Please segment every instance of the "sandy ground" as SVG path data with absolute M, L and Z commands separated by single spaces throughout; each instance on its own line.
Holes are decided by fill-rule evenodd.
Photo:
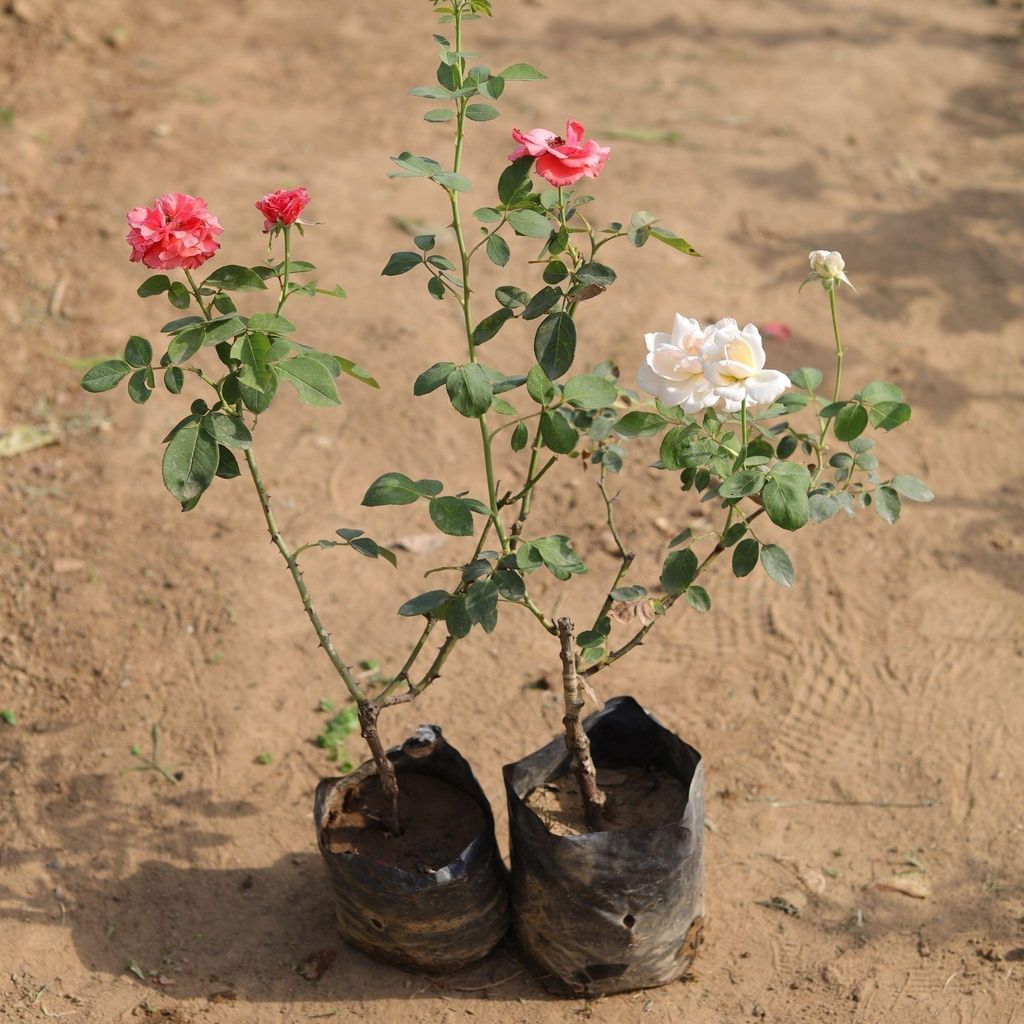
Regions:
M 301 250 L 349 289 L 348 302 L 317 301 L 301 312 L 307 338 L 355 358 L 382 379 L 384 396 L 350 385 L 341 411 L 308 410 L 289 397 L 261 441 L 263 467 L 289 535 L 307 540 L 357 522 L 383 540 L 426 527 L 394 510 L 359 510 L 363 488 L 381 470 L 428 471 L 455 487 L 475 485 L 480 473 L 477 433 L 439 398 L 403 402 L 416 372 L 462 350 L 449 308 L 377 273 L 406 237 L 391 216 L 444 224 L 434 193 L 386 178 L 389 153 L 438 150 L 438 134 L 403 91 L 432 77 L 431 21 L 426 3 L 131 3 L 10 0 L 0 21 L 0 175 L 0 323 L 3 327 L 0 428 L 55 423 L 61 444 L 0 462 L 0 706 L 15 710 L 18 724 L 0 728 L 0 1020 L 280 1022 L 285 1021 L 672 1022 L 1024 1022 L 1024 719 L 1020 460 L 1010 427 L 1021 402 L 1023 69 L 1020 4 L 958 0 L 814 4 L 789 0 L 513 3 L 471 40 L 497 66 L 526 58 L 550 73 L 548 84 L 510 90 L 501 120 L 476 129 L 467 168 L 483 187 L 501 168 L 510 129 L 580 117 L 600 140 L 628 127 L 680 133 L 676 145 L 618 141 L 598 192 L 605 219 L 649 207 L 707 254 L 701 262 L 647 249 L 616 256 L 621 283 L 587 324 L 587 353 L 636 364 L 642 332 L 668 324 L 674 312 L 789 323 L 793 338 L 773 346 L 773 366 L 825 365 L 831 345 L 821 291 L 796 292 L 810 247 L 840 248 L 860 294 L 843 298 L 851 380 L 898 379 L 916 408 L 913 423 L 884 439 L 892 467 L 927 478 L 939 500 L 909 509 L 895 531 L 871 515 L 802 532 L 792 545 L 800 580 L 786 593 L 759 573 L 739 585 L 712 579 L 712 616 L 680 615 L 655 643 L 599 678 L 603 695 L 630 691 L 706 755 L 708 939 L 690 982 L 590 1003 L 550 1001 L 508 948 L 456 977 L 438 981 L 375 965 L 337 941 L 311 823 L 311 791 L 332 768 L 312 742 L 322 725 L 319 698 L 340 698 L 243 481 L 218 487 L 185 518 L 159 482 L 159 438 L 180 413 L 166 395 L 140 411 L 123 396 L 86 397 L 65 360 L 115 352 L 130 333 L 156 330 L 164 313 L 133 298 L 139 270 L 126 261 L 124 210 L 172 188 L 204 195 L 229 229 L 223 239 L 234 259 L 260 258 L 252 199 L 281 183 L 307 184 L 322 222 Z M 504 830 L 500 765 L 543 744 L 558 726 L 553 695 L 527 685 L 557 668 L 556 650 L 530 621 L 507 618 L 493 638 L 473 634 L 436 688 L 383 723 L 391 741 L 418 721 L 437 722 L 472 759 Z M 455 540 L 432 556 L 406 556 L 399 571 L 333 551 L 309 560 L 308 576 L 339 643 L 353 657 L 394 661 L 416 626 L 392 614 L 431 563 L 464 554 Z M 593 482 L 568 468 L 553 484 L 538 526 L 568 524 L 593 572 L 566 589 L 565 611 L 584 614 L 613 563 L 598 532 Z M 655 520 L 688 523 L 699 511 L 637 469 L 622 525 L 649 566 L 666 540 Z M 128 769 L 152 722 L 161 723 L 165 763 L 185 772 L 180 785 Z M 876 888 L 876 881 L 910 867 L 929 893 L 922 899 Z M 487 350 L 498 366 L 521 369 L 526 339 L 509 333 Z M 317 984 L 294 965 L 330 946 L 338 959 Z M 796 917 L 757 903 L 779 895 L 801 908 Z M 522 459 L 504 449 L 497 472 L 510 480 Z

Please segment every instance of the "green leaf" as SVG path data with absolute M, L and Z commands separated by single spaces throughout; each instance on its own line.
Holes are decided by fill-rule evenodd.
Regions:
M 522 314 L 523 320 L 532 320 L 544 314 L 562 298 L 562 292 L 557 288 L 550 286 L 546 286 L 533 295 L 529 300 Z
M 234 316 L 204 328 L 203 341 L 204 346 L 211 346 L 238 336 L 246 330 L 246 323 L 242 318 Z
M 137 371 L 130 376 L 127 390 L 131 400 L 137 404 L 143 404 L 149 399 L 153 382 L 153 373 L 151 369 L 145 368 Z
M 499 594 L 498 586 L 490 579 L 480 579 L 471 584 L 465 595 L 465 609 L 470 620 L 474 623 L 481 625 L 486 633 L 491 633 L 497 626 L 497 609 Z
M 565 311 L 549 315 L 543 320 L 536 331 L 534 343 L 534 353 L 538 363 L 550 380 L 555 380 L 566 373 L 571 367 L 574 359 L 576 347 L 576 327 L 571 317 Z
M 792 587 L 795 577 L 795 572 L 791 561 L 784 549 L 777 545 L 769 544 L 762 547 L 760 554 L 762 564 L 771 579 L 780 585 L 788 588 Z
M 410 95 L 418 97 L 439 100 L 446 100 L 451 98 L 451 92 L 448 88 L 432 87 L 424 87 L 415 87 L 409 91 Z M 400 161 L 403 157 L 395 158 L 391 159 L 402 167 L 403 165 Z M 430 172 L 420 172 L 425 175 Z M 403 154 L 404 157 L 410 154 Z
M 256 272 L 247 267 L 236 265 L 227 265 L 216 270 L 202 282 L 202 287 L 211 287 L 227 291 L 251 291 L 266 290 L 267 286 Z
M 826 490 L 817 490 L 808 495 L 808 504 L 810 517 L 813 522 L 818 523 L 826 521 L 838 513 L 840 507 L 834 495 Z
M 430 252 L 435 246 L 437 237 L 433 234 L 421 234 L 415 236 L 413 240 L 417 248 L 424 252 Z
M 546 265 L 542 277 L 546 284 L 557 284 L 564 280 L 568 276 L 569 272 L 565 266 L 560 260 L 555 259 L 549 261 Z
M 218 444 L 199 429 L 199 422 L 190 422 L 178 429 L 167 445 L 162 462 L 162 472 L 164 483 L 173 496 L 184 504 L 196 501 L 213 481 L 219 464 Z
M 170 289 L 171 283 L 167 275 L 160 274 L 151 276 L 141 283 L 137 290 L 137 294 L 143 298 L 162 294 Z
M 561 413 L 557 411 L 544 410 L 540 419 L 541 436 L 546 446 L 553 451 L 560 454 L 568 454 L 572 452 L 578 441 L 578 433 Z
M 493 338 L 507 321 L 514 317 L 512 310 L 503 307 L 490 314 L 477 324 L 473 331 L 473 342 L 478 345 L 485 343 Z
M 686 595 L 687 603 L 695 610 L 701 612 L 708 612 L 711 607 L 711 600 L 709 594 L 703 587 L 697 586 L 689 586 L 686 591 Z
M 456 369 L 456 364 L 449 362 L 437 362 L 419 375 L 414 382 L 413 393 L 416 396 L 426 395 L 444 385 L 451 372 Z
M 431 123 L 441 123 L 449 121 L 455 116 L 455 112 L 451 109 L 447 108 L 434 108 L 422 116 L 424 120 Z
M 660 460 L 665 469 L 672 470 L 679 469 L 687 464 L 688 454 L 690 447 L 690 440 L 696 431 L 695 424 L 688 424 L 674 427 L 667 432 L 661 443 L 659 455 Z
M 491 262 L 498 266 L 504 266 L 508 263 L 510 256 L 510 250 L 508 245 L 500 235 L 491 233 L 488 237 L 486 243 L 486 252 Z
M 722 498 L 732 499 L 757 494 L 765 484 L 765 475 L 758 469 L 747 469 L 733 474 L 724 480 L 717 491 Z
M 453 406 L 459 413 L 468 418 L 474 418 L 483 415 L 490 407 L 493 395 L 491 384 L 485 372 L 478 363 L 470 363 L 455 368 L 448 376 L 445 383 L 448 395 Z
M 280 315 L 267 313 L 256 313 L 248 319 L 248 327 L 250 331 L 259 332 L 267 334 L 287 334 L 295 331 L 296 327 L 292 322 Z
M 548 238 L 553 229 L 551 224 L 547 217 L 533 210 L 525 209 L 517 209 L 509 212 L 508 221 L 518 235 L 536 238 Z
M 667 594 L 673 595 L 682 593 L 690 586 L 696 576 L 698 569 L 698 560 L 696 555 L 690 548 L 670 553 L 665 560 L 660 579 L 663 587 Z
M 172 306 L 179 309 L 187 309 L 191 301 L 191 294 L 184 284 L 176 281 L 171 284 L 168 290 L 168 299 Z
M 423 615 L 427 615 L 441 607 L 449 600 L 450 596 L 445 590 L 433 590 L 419 595 L 405 602 L 398 610 L 399 616 L 408 617 Z
M 110 390 L 117 386 L 125 376 L 132 372 L 132 366 L 124 360 L 116 359 L 102 362 L 92 367 L 86 372 L 81 381 L 81 387 L 89 393 L 98 393 Z
M 931 502 L 934 498 L 934 494 L 923 481 L 909 475 L 902 474 L 892 477 L 891 486 L 904 497 L 916 502 Z
M 308 405 L 318 407 L 328 407 L 340 404 L 337 388 L 332 375 L 322 363 L 307 355 L 302 355 L 276 364 L 274 370 L 280 380 L 289 382 L 295 387 L 301 400 Z
M 268 362 L 271 356 L 273 347 L 267 335 L 257 333 L 242 335 L 231 347 L 231 358 L 240 361 L 243 368 L 238 381 L 240 397 L 248 410 L 258 414 L 266 411 L 276 393 L 278 380 Z
M 902 505 L 900 496 L 892 486 L 880 486 L 874 494 L 874 503 L 877 514 L 887 523 L 893 526 L 899 518 Z
M 647 589 L 642 586 L 624 586 L 612 590 L 609 595 L 614 601 L 633 602 L 640 600 L 646 597 L 648 593 Z
M 531 81 L 544 80 L 546 76 L 527 63 L 515 63 L 501 71 L 499 76 L 507 81 Z
M 240 469 L 235 455 L 226 447 L 218 445 L 219 461 L 216 476 L 223 479 L 233 479 L 240 476 Z
M 502 217 L 501 211 L 495 208 L 489 207 L 482 207 L 474 211 L 474 217 L 484 223 L 492 223 L 500 221 Z
M 344 357 L 338 356 L 334 356 L 342 372 L 354 379 L 371 387 L 378 389 L 380 388 L 380 384 L 375 378 L 352 361 Z
M 505 80 L 500 76 L 491 76 L 480 82 L 478 86 L 478 92 L 482 95 L 493 100 L 499 100 L 504 91 L 505 85 Z
M 135 367 L 146 367 L 152 362 L 153 350 L 149 341 L 138 336 L 131 336 L 126 344 L 124 352 L 124 359 L 131 365 Z
M 422 498 L 434 498 L 443 490 L 443 484 L 439 481 L 428 479 L 414 481 L 403 473 L 389 472 L 381 476 L 369 487 L 362 501 L 362 505 L 369 507 L 389 505 L 409 505 Z
M 840 409 L 835 417 L 834 430 L 836 438 L 842 441 L 849 441 L 861 434 L 868 424 L 868 412 L 864 406 L 856 404 L 849 404 Z
M 699 257 L 700 253 L 684 239 L 676 235 L 667 229 L 653 225 L 650 229 L 650 235 L 660 241 L 672 248 L 685 254 Z
M 543 406 L 550 405 L 557 393 L 556 386 L 550 381 L 542 368 L 538 365 L 534 365 L 528 373 L 526 384 L 528 393 L 533 400 Z
M 471 183 L 467 178 L 459 174 L 449 171 L 438 171 L 432 175 L 434 181 L 453 192 L 467 192 L 471 190 Z
M 417 252 L 404 251 L 393 253 L 381 272 L 381 276 L 397 276 L 409 272 L 423 262 L 423 257 Z
M 213 413 L 207 413 L 201 421 L 201 429 L 209 436 L 223 445 L 245 450 L 252 446 L 252 437 L 250 431 L 238 417 L 229 414 Z
M 502 569 L 494 572 L 492 576 L 501 596 L 507 600 L 514 601 L 520 601 L 525 595 L 525 585 L 521 576 L 513 570 Z
M 567 381 L 563 386 L 563 395 L 566 401 L 580 408 L 588 410 L 597 410 L 613 405 L 617 397 L 617 389 L 611 381 L 605 378 L 594 375 L 581 375 Z
M 654 436 L 667 426 L 664 420 L 659 414 L 640 411 L 634 411 L 627 414 L 617 421 L 614 427 L 615 431 L 624 437 L 631 438 L 641 436 Z
M 482 122 L 493 120 L 500 116 L 499 111 L 494 107 L 489 104 L 481 103 L 471 103 L 466 108 L 465 114 L 471 121 Z
M 197 325 L 178 332 L 171 341 L 168 348 L 168 357 L 173 364 L 181 364 L 193 356 L 203 346 L 205 333 L 203 325 Z
M 758 561 L 760 546 L 758 541 L 753 538 L 748 538 L 741 541 L 734 550 L 732 556 L 732 571 L 737 578 L 743 578 L 750 574 L 755 567 Z
M 789 375 L 794 386 L 806 389 L 813 392 L 822 382 L 823 376 L 820 370 L 810 367 L 803 367 L 791 371 Z
M 168 392 L 175 395 L 181 394 L 184 384 L 184 373 L 180 368 L 172 366 L 167 368 L 164 373 L 164 385 Z
M 564 535 L 554 535 L 536 539 L 521 546 L 517 552 L 517 562 L 521 568 L 534 567 L 542 563 L 557 578 L 564 581 L 574 574 L 583 574 L 587 572 L 587 568 L 573 549 L 571 539 Z
M 518 452 L 525 448 L 529 440 L 528 430 L 524 422 L 518 422 L 511 433 L 510 444 L 512 450 Z
M 496 288 L 495 297 L 502 306 L 510 309 L 514 309 L 518 307 L 526 307 L 530 300 L 529 293 L 522 289 L 515 286 L 507 285 Z
M 580 284 L 593 285 L 604 288 L 610 286 L 616 279 L 616 274 L 611 268 L 596 262 L 589 262 L 580 267 L 575 273 L 575 278 Z
M 498 183 L 498 194 L 500 202 L 507 206 L 522 194 L 528 194 L 532 188 L 530 177 L 534 160 L 530 157 L 523 157 L 510 163 L 501 174 Z
M 781 463 L 773 467 L 764 486 L 763 499 L 765 509 L 771 521 L 785 530 L 793 531 L 802 528 L 809 520 L 808 492 L 811 485 L 811 475 L 804 465 L 788 463 Z
M 901 402 L 893 402 L 887 401 L 874 405 L 871 410 L 870 419 L 872 426 L 878 429 L 889 431 L 908 421 L 911 417 L 912 411 L 908 404 Z
M 894 384 L 883 381 L 871 381 L 862 388 L 859 394 L 860 398 L 867 404 L 872 405 L 888 402 L 900 402 L 904 396 L 902 390 Z
M 453 536 L 471 536 L 474 532 L 474 526 L 471 511 L 463 499 L 453 496 L 431 498 L 429 505 L 429 515 L 435 526 L 443 533 Z
M 432 276 L 427 283 L 427 290 L 432 297 L 438 300 L 443 300 L 445 297 L 445 287 L 441 278 Z

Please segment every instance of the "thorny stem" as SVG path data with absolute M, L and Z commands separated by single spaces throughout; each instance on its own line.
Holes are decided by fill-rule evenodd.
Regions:
M 621 563 L 599 612 L 595 619 L 593 628 L 597 629 L 601 619 L 607 614 L 613 602 L 612 593 L 619 585 L 629 569 L 636 555 L 627 550 L 618 531 L 615 520 L 613 503 L 615 499 L 610 497 L 607 490 L 606 475 L 606 466 L 602 460 L 598 483 L 598 487 L 606 508 L 606 519 L 609 530 L 620 555 Z
M 836 360 L 835 377 L 833 392 L 833 403 L 838 402 L 841 388 L 844 353 L 839 330 L 836 292 L 838 285 L 834 280 L 833 285 L 827 290 L 828 294 L 835 345 Z M 830 420 L 823 420 L 817 446 L 820 450 L 824 444 Z
M 284 266 L 282 287 L 276 311 L 279 315 L 288 296 L 290 269 L 290 226 L 286 225 L 283 229 L 284 249 Z
M 460 256 L 463 284 L 461 303 L 465 330 L 471 364 L 477 362 L 476 348 L 473 338 L 473 329 L 471 309 L 470 268 L 470 256 L 463 230 L 458 193 L 452 189 L 447 189 L 452 213 L 452 224 Z M 491 440 L 486 413 L 482 413 L 478 418 L 481 436 L 489 506 L 503 554 L 509 551 L 508 539 L 499 516 Z M 453 170 L 456 174 L 460 173 L 465 132 L 465 121 L 468 98 L 462 97 L 458 100 Z M 454 13 L 454 39 L 456 52 L 462 52 L 462 8 L 456 5 Z M 460 57 L 456 66 L 457 78 L 456 86 L 461 86 L 465 65 L 464 59 Z
M 583 802 L 584 817 L 589 830 L 595 832 L 603 830 L 605 826 L 603 810 L 605 803 L 605 796 L 598 786 L 588 738 L 579 719 L 584 705 L 576 659 L 574 626 L 570 618 L 564 617 L 557 620 L 557 630 L 561 647 L 560 655 L 562 666 L 565 741 L 569 752 L 573 770 L 577 778 Z

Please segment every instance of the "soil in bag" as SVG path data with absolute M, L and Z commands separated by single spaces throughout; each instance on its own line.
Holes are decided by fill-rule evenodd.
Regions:
M 486 956 L 508 929 L 507 874 L 498 851 L 490 807 L 466 760 L 446 742 L 436 726 L 420 726 L 416 736 L 387 752 L 396 769 L 399 786 L 399 814 L 403 827 L 402 836 L 390 836 L 380 824 L 383 796 L 372 761 L 343 778 L 321 780 L 314 809 L 320 850 L 329 871 L 339 931 L 347 941 L 375 959 L 423 970 L 453 970 Z
M 606 829 L 587 832 L 579 793 L 562 737 L 504 769 L 509 808 L 512 855 L 513 924 L 525 953 L 538 970 L 545 986 L 558 994 L 591 996 L 663 985 L 682 977 L 689 969 L 700 942 L 703 913 L 703 792 L 700 754 L 659 723 L 631 697 L 617 697 L 583 722 L 605 798 Z

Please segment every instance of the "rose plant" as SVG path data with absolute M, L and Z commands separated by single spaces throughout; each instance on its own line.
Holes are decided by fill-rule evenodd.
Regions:
M 182 396 L 190 380 L 207 389 L 165 439 L 163 481 L 185 511 L 193 509 L 216 479 L 238 477 L 240 451 L 267 524 L 321 645 L 351 696 L 386 800 L 381 826 L 394 837 L 402 832 L 398 778 L 377 730 L 382 709 L 417 698 L 438 678 L 457 643 L 476 627 L 493 633 L 503 607 L 518 606 L 558 643 L 563 666 L 565 743 L 588 832 L 611 828 L 581 715 L 592 678 L 641 645 L 677 604 L 700 614 L 710 610 L 709 570 L 727 554 L 737 580 L 762 568 L 778 585 L 792 587 L 796 569 L 779 536 L 872 507 L 887 524 L 898 521 L 904 500 L 931 501 L 929 488 L 912 476 L 883 471 L 870 431 L 885 433 L 909 421 L 912 412 L 896 384 L 872 380 L 851 394 L 844 390 L 837 296 L 849 281 L 839 252 L 814 251 L 806 281 L 820 283 L 829 304 L 834 356 L 831 385 L 823 394 L 824 374 L 817 368 L 771 369 L 758 327 L 729 318 L 707 325 L 678 313 L 669 331 L 646 333 L 646 354 L 638 346 L 636 382 L 587 346 L 580 328 L 590 307 L 606 302 L 618 276 L 606 260 L 613 243 L 639 249 L 652 242 L 695 257 L 697 250 L 645 210 L 600 227 L 589 215 L 587 188 L 613 165 L 611 153 L 570 117 L 562 136 L 547 128 L 516 129 L 493 195 L 467 214 L 463 153 L 472 123 L 493 121 L 506 88 L 545 77 L 526 62 L 494 72 L 463 47 L 466 23 L 492 14 L 489 0 L 430 0 L 448 34 L 437 34 L 437 84 L 414 88 L 411 95 L 437 103 L 423 117 L 450 132 L 451 157 L 444 161 L 403 150 L 391 175 L 436 188 L 450 214 L 452 250 L 435 235 L 421 234 L 385 262 L 384 277 L 419 276 L 432 298 L 453 304 L 465 343 L 464 362 L 435 361 L 411 382 L 415 397 L 444 394 L 458 415 L 477 422 L 482 468 L 479 493 L 447 493 L 442 481 L 387 470 L 367 486 L 363 506 L 421 505 L 433 526 L 446 535 L 471 539 L 466 560 L 432 571 L 453 573 L 449 582 L 405 599 L 397 614 L 423 619 L 422 630 L 397 671 L 372 691 L 360 684 L 324 626 L 299 566 L 306 550 L 342 547 L 394 564 L 396 555 L 358 529 L 341 528 L 332 538 L 292 546 L 281 534 L 255 459 L 254 435 L 284 382 L 309 406 L 336 406 L 340 376 L 377 388 L 377 381 L 350 360 L 300 343 L 292 320 L 295 296 L 345 295 L 308 279 L 316 268 L 291 254 L 309 196 L 305 189 L 277 190 L 255 202 L 277 255 L 257 265 L 226 264 L 197 280 L 193 274 L 219 251 L 222 228 L 201 199 L 173 193 L 129 213 L 131 258 L 158 272 L 139 286 L 140 296 L 163 296 L 184 315 L 161 327 L 164 353 L 139 336 L 128 339 L 123 358 L 93 366 L 81 382 L 88 391 L 107 391 L 126 379 L 131 400 L 144 404 L 160 380 L 169 393 Z M 541 607 L 531 593 L 532 576 L 546 572 L 565 584 L 588 570 L 570 534 L 538 535 L 530 528 L 535 502 L 559 471 L 583 474 L 594 486 L 591 509 L 605 521 L 618 561 L 585 630 Z M 718 511 L 718 522 L 704 530 L 679 529 L 656 566 L 641 566 L 618 526 L 611 484 L 634 446 L 664 474 L 666 485 Z M 511 279 L 494 291 L 494 306 L 481 315 L 474 270 L 481 259 L 505 269 L 519 251 L 530 257 L 524 270 L 541 280 Z M 499 488 L 493 463 L 499 442 L 523 454 L 518 481 Z M 505 345 L 518 370 L 508 374 L 483 361 L 481 348 Z M 276 289 L 265 311 L 242 313 L 232 297 L 263 298 Z M 443 637 L 423 668 L 416 670 L 436 629 Z

